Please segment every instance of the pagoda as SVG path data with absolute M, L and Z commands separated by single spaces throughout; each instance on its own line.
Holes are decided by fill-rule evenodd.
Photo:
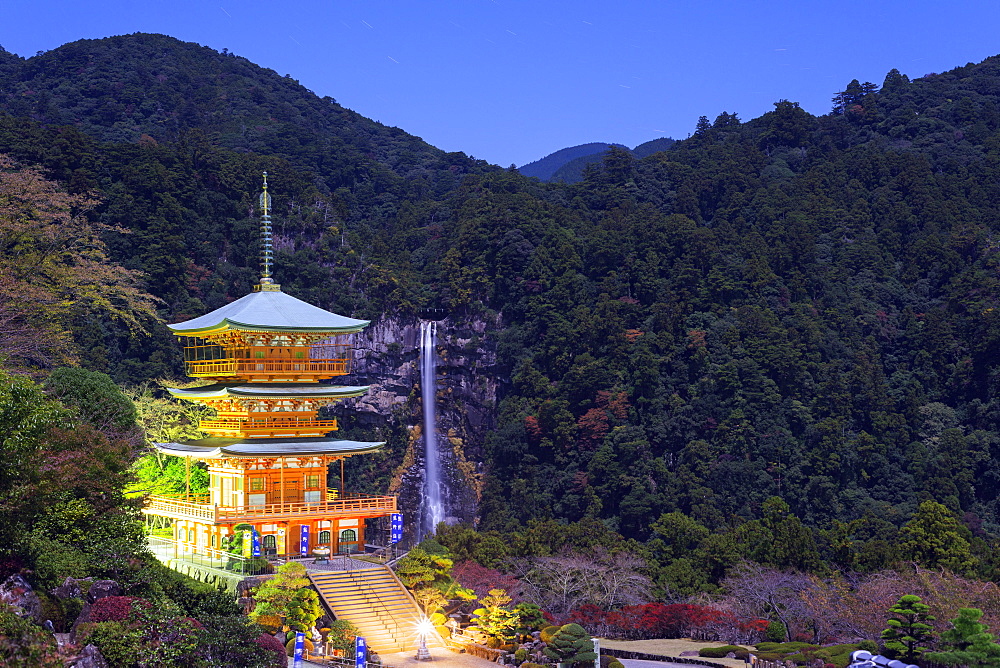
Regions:
M 345 495 L 343 465 L 345 458 L 377 451 L 384 443 L 338 440 L 330 435 L 337 430 L 337 420 L 320 418 L 318 409 L 335 401 L 364 394 L 368 386 L 339 386 L 322 382 L 350 373 L 350 337 L 370 323 L 335 314 L 285 294 L 272 278 L 271 203 L 265 171 L 261 197 L 261 279 L 253 292 L 212 312 L 168 327 L 182 340 L 187 375 L 212 383 L 188 389 L 170 389 L 172 396 L 212 407 L 218 415 L 199 424 L 210 437 L 195 441 L 154 444 L 159 453 L 206 463 L 210 480 L 208 496 L 148 496 L 143 513 L 170 521 L 178 555 L 221 552 L 228 537 L 238 531 L 251 533 L 254 556 L 323 555 L 364 551 L 366 519 L 395 514 L 397 497 Z M 340 490 L 326 488 L 328 466 L 340 462 Z

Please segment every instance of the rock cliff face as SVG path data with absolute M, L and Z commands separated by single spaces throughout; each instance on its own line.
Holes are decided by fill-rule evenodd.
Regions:
M 476 522 L 477 507 L 483 484 L 483 445 L 486 433 L 495 425 L 497 394 L 504 377 L 497 364 L 494 332 L 500 323 L 480 318 L 448 317 L 437 322 L 437 429 L 442 478 L 446 492 L 444 502 L 447 523 Z M 346 403 L 337 410 L 349 414 L 358 425 L 370 427 L 389 426 L 407 429 L 406 453 L 396 463 L 389 491 L 399 495 L 408 536 L 412 539 L 423 503 L 424 455 L 420 376 L 420 320 L 388 317 L 374 322 L 356 339 L 354 369 L 350 382 L 369 385 L 372 389 L 364 396 Z

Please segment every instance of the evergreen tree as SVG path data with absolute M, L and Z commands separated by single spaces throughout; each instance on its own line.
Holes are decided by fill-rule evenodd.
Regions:
M 592 662 L 597 659 L 592 638 L 583 627 L 574 623 L 562 625 L 543 650 L 544 654 L 555 662 L 573 664 L 584 662 Z
M 888 626 L 881 634 L 884 650 L 890 658 L 895 657 L 913 663 L 929 648 L 924 645 L 932 640 L 932 627 L 928 622 L 934 621 L 934 617 L 929 614 L 929 606 L 921 602 L 921 597 L 914 595 L 903 595 L 888 611 L 891 615 L 888 621 Z
M 979 621 L 983 615 L 982 610 L 974 608 L 960 608 L 958 615 L 951 623 L 953 627 L 941 634 L 940 645 L 941 652 L 926 652 L 925 657 L 933 662 L 950 666 L 967 666 L 971 668 L 978 666 L 1000 666 L 1000 644 L 994 643 L 994 635 L 987 632 L 989 627 Z
M 963 574 L 973 571 L 978 561 L 972 553 L 969 532 L 945 505 L 930 500 L 921 503 L 911 519 L 900 531 L 900 547 L 903 557 L 929 568 L 945 568 Z

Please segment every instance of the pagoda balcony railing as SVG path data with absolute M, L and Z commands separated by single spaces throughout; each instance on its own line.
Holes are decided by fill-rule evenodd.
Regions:
M 206 431 L 238 432 L 249 435 L 264 436 L 302 432 L 319 433 L 325 433 L 337 430 L 338 426 L 336 419 L 325 420 L 310 418 L 220 418 L 200 421 L 199 428 Z
M 186 374 L 193 377 L 223 377 L 266 374 L 270 375 L 279 374 L 327 375 L 333 376 L 350 374 L 350 358 L 328 359 L 266 359 L 226 358 L 213 360 L 191 361 L 185 362 Z
M 151 515 L 198 522 L 205 524 L 230 524 L 240 522 L 301 519 L 323 519 L 335 517 L 372 517 L 390 514 L 397 511 L 397 498 L 393 496 L 372 496 L 350 495 L 343 498 L 317 502 L 293 502 L 238 506 L 226 506 L 188 501 L 180 498 L 157 496 L 148 496 L 142 512 Z

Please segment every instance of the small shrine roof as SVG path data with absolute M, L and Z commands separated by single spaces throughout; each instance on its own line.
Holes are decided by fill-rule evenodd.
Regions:
M 351 318 L 327 311 L 277 290 L 270 290 L 251 293 L 209 313 L 187 321 L 168 325 L 175 334 L 195 336 L 230 329 L 257 331 L 270 331 L 343 334 L 361 331 L 370 321 Z
M 290 398 L 311 399 L 344 398 L 360 396 L 366 393 L 370 386 L 343 386 L 319 384 L 275 384 L 233 385 L 222 383 L 185 389 L 175 388 L 167 388 L 172 395 L 180 399 L 194 400 L 205 399 L 220 399 L 230 397 L 265 399 Z
M 216 437 L 181 443 L 155 443 L 154 447 L 163 454 L 200 459 L 221 459 L 233 457 L 243 458 L 336 455 L 348 456 L 373 452 L 381 448 L 385 442 L 367 442 L 310 438 L 278 438 L 254 439 L 220 438 Z

